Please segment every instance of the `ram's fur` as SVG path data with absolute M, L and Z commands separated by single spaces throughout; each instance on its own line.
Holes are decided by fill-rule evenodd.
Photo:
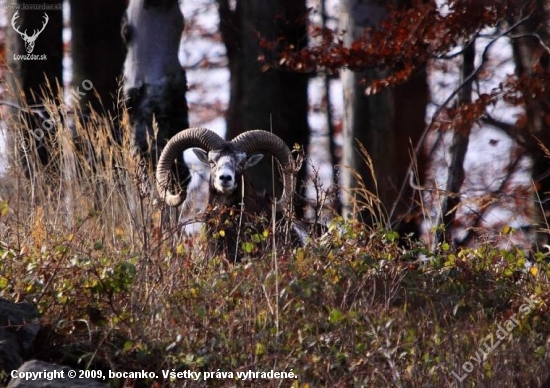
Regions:
M 161 155 L 157 167 L 157 183 L 160 196 L 169 206 L 178 206 L 186 200 L 186 193 L 172 194 L 169 190 L 169 175 L 175 158 L 186 149 L 191 148 L 202 163 L 209 165 L 210 175 L 207 212 L 204 213 L 210 254 L 223 253 L 231 261 L 239 261 L 238 242 L 247 228 L 254 224 L 260 213 L 269 209 L 264 197 L 257 194 L 248 177 L 246 170 L 259 162 L 263 158 L 262 151 L 275 157 L 282 173 L 284 192 L 277 204 L 277 211 L 290 212 L 295 186 L 294 180 L 295 164 L 291 152 L 282 140 L 269 132 L 258 130 L 245 132 L 231 141 L 225 141 L 213 132 L 203 128 L 191 128 L 181 132 L 168 142 Z

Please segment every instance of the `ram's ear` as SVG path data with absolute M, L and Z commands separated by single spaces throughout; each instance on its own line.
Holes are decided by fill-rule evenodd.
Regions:
M 195 154 L 201 163 L 208 165 L 209 165 L 208 157 L 208 153 L 205 151 L 201 149 L 197 148 L 193 148 L 192 150 Z
M 254 154 L 247 158 L 245 165 L 245 168 L 248 168 L 253 166 L 260 162 L 263 159 L 264 155 L 262 154 Z

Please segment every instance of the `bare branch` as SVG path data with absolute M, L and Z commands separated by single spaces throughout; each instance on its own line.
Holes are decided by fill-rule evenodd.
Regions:
M 414 149 L 415 155 L 419 155 L 421 149 L 424 143 L 426 137 L 430 129 L 437 118 L 443 110 L 456 96 L 464 86 L 470 83 L 473 78 L 477 76 L 480 71 L 483 67 L 487 60 L 489 50 L 496 41 L 502 37 L 509 35 L 512 31 L 525 22 L 530 18 L 532 13 L 529 13 L 528 15 L 520 19 L 498 35 L 490 42 L 486 46 L 482 54 L 482 60 L 479 66 L 468 76 L 461 83 L 438 108 L 434 114 L 429 125 L 427 125 L 424 131 L 421 135 Z M 409 175 L 413 168 L 414 161 L 410 160 L 406 176 L 401 185 L 397 198 L 394 202 L 389 212 L 390 219 L 392 218 L 397 208 L 398 203 L 403 194 L 406 187 L 409 183 Z
M 519 39 L 523 38 L 530 37 L 537 39 L 542 48 L 549 53 L 550 53 L 550 48 L 543 40 L 540 36 L 539 34 L 531 33 L 524 33 L 526 34 L 510 35 L 508 36 L 512 39 Z

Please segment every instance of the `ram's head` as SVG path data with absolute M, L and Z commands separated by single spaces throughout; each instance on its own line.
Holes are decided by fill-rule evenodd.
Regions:
M 295 165 L 293 157 L 289 149 L 281 139 L 272 133 L 260 130 L 254 130 L 243 133 L 230 141 L 226 141 L 210 130 L 202 128 L 191 128 L 180 132 L 167 143 L 158 161 L 156 175 L 159 194 L 166 204 L 170 206 L 178 206 L 183 203 L 186 197 L 186 191 L 175 194 L 169 190 L 170 172 L 176 158 L 185 150 L 191 148 L 197 148 L 193 150 L 201 162 L 210 165 L 211 186 L 218 194 L 230 196 L 235 192 L 246 169 L 258 163 L 263 157 L 262 152 L 272 155 L 279 165 L 283 181 L 283 192 L 281 198 L 277 203 L 277 210 L 282 211 L 289 209 L 295 187 L 294 177 Z
M 195 154 L 202 163 L 209 166 L 210 170 L 210 182 L 211 186 L 218 194 L 225 195 L 232 195 L 237 188 L 239 181 L 247 168 L 254 166 L 263 158 L 263 154 L 254 154 L 249 156 L 244 152 L 240 150 L 231 143 L 226 143 L 222 149 L 218 150 L 214 150 L 207 152 L 198 148 L 192 149 Z

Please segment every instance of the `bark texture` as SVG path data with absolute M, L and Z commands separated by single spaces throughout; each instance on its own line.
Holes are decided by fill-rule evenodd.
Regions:
M 266 65 L 271 63 L 272 53 L 262 51 L 260 47 L 260 37 L 272 41 L 281 38 L 295 46 L 297 50 L 307 44 L 306 26 L 302 21 L 306 13 L 305 1 L 301 0 L 238 0 L 233 10 L 228 0 L 218 0 L 222 34 L 228 53 L 231 82 L 230 100 L 227 115 L 227 138 L 231 139 L 243 132 L 254 129 L 272 130 L 278 136 L 291 148 L 297 143 L 307 151 L 309 140 L 309 127 L 307 119 L 308 107 L 307 89 L 308 83 L 308 75 L 275 69 Z M 251 179 L 256 187 L 272 191 L 272 170 L 270 158 L 266 158 L 252 169 Z M 298 188 L 306 175 L 303 167 L 298 176 Z M 280 182 L 276 179 L 277 193 L 281 190 Z M 265 61 L 259 61 L 260 55 L 265 55 Z
M 456 214 L 461 202 L 460 195 L 462 186 L 465 178 L 464 163 L 472 127 L 472 123 L 468 123 L 460 128 L 455 128 L 452 137 L 451 144 L 449 148 L 450 158 L 450 162 L 447 173 L 447 181 L 445 187 L 444 193 L 441 197 L 439 220 L 435 225 L 445 225 L 444 229 L 437 228 L 435 239 L 435 244 L 445 241 L 449 243 L 453 244 L 452 232 Z M 473 79 L 469 76 L 473 75 L 475 68 L 475 56 L 476 52 L 474 39 L 464 50 L 460 72 L 460 80 L 461 88 L 457 96 L 457 105 L 472 103 Z
M 187 105 L 185 95 L 187 88 L 185 73 L 178 59 L 179 46 L 184 24 L 184 20 L 177 0 L 131 0 L 127 10 L 123 28 L 123 36 L 126 42 L 128 51 L 124 65 L 124 93 L 127 99 L 132 129 L 132 143 L 135 149 L 143 155 L 151 157 L 154 165 L 167 141 L 178 132 L 189 127 Z M 177 164 L 178 181 L 187 180 L 189 173 L 181 155 Z M 158 130 L 155 134 L 153 122 L 158 122 Z
M 121 25 L 124 12 L 126 8 L 126 0 L 96 0 L 92 2 L 88 1 L 70 0 L 72 36 L 71 42 L 73 65 L 73 73 L 72 84 L 73 88 L 81 87 L 83 81 L 88 80 L 93 83 L 95 93 L 86 93 L 80 100 L 80 105 L 83 110 L 90 108 L 100 113 L 107 112 L 112 114 L 116 113 L 117 92 L 122 74 L 123 65 L 125 57 L 125 48 L 121 33 Z M 109 12 L 105 12 L 108 8 Z
M 387 75 L 383 70 L 369 69 L 361 72 L 343 71 L 341 76 L 344 89 L 344 116 L 343 129 L 344 137 L 341 179 L 343 188 L 342 203 L 344 215 L 359 216 L 369 223 L 381 222 L 385 217 L 374 215 L 356 200 L 362 197 L 356 189 L 360 186 L 357 178 L 362 179 L 366 189 L 378 196 L 383 213 L 389 212 L 397 200 L 392 222 L 400 221 L 409 215 L 413 206 L 413 194 L 409 189 L 400 194 L 400 189 L 405 179 L 410 161 L 410 149 L 420 137 L 425 127 L 425 110 L 428 98 L 428 89 L 425 72 L 419 72 L 408 81 L 395 87 L 388 88 L 374 95 L 364 93 L 369 82 Z M 341 4 L 341 29 L 344 34 L 344 41 L 347 46 L 362 37 L 366 27 L 378 27 L 380 22 L 387 16 L 387 6 L 391 4 L 395 6 L 407 6 L 407 1 L 371 1 L 347 0 Z M 359 143 L 363 146 L 372 160 L 374 177 L 359 150 Z M 422 169 L 423 161 L 419 160 L 419 168 Z
M 548 23 L 550 16 L 550 3 L 545 0 L 534 0 L 529 3 L 531 14 L 530 18 L 518 27 L 517 38 L 512 40 L 513 50 L 516 68 L 516 73 L 519 77 L 534 78 L 536 83 L 540 80 L 550 80 L 550 53 L 547 49 L 550 45 L 550 27 Z M 541 87 L 540 94 L 533 98 L 526 94 L 526 134 L 518 137 L 533 158 L 533 179 L 537 188 L 537 193 L 540 198 L 543 211 L 542 217 L 547 220 L 550 216 L 550 167 L 547 155 L 543 148 L 550 149 L 550 89 L 547 82 L 545 87 Z M 510 134 L 517 137 L 518 133 Z

